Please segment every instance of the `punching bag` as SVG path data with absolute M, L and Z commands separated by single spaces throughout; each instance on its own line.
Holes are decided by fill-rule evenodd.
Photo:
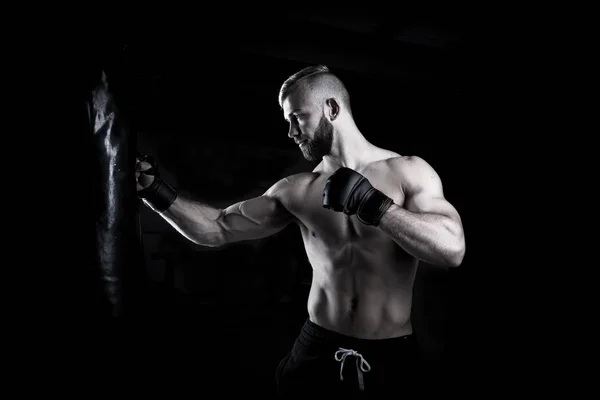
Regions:
M 93 194 L 96 228 L 95 234 L 96 244 L 96 257 L 95 312 L 102 316 L 119 317 L 134 313 L 135 309 L 134 305 L 140 303 L 139 290 L 143 276 L 140 271 L 142 261 L 138 222 L 138 207 L 135 189 L 135 138 L 131 134 L 125 116 L 121 114 L 110 85 L 109 78 L 104 70 L 98 70 L 97 79 L 88 94 L 86 108 L 89 125 L 89 133 L 92 137 L 92 153 L 95 176 Z

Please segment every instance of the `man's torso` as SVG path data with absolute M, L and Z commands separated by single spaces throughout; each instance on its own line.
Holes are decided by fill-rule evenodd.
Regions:
M 282 203 L 295 217 L 302 234 L 308 259 L 313 269 L 313 279 L 308 302 L 309 317 L 314 322 L 328 329 L 351 336 L 369 339 L 389 338 L 411 333 L 410 314 L 412 303 L 412 289 L 418 261 L 405 252 L 386 234 L 377 227 L 364 225 L 354 216 L 349 216 L 322 207 L 323 190 L 327 179 L 335 170 L 328 171 L 320 166 L 314 172 L 301 174 L 290 177 L 290 186 L 281 199 Z M 366 177 L 374 187 L 393 199 L 398 206 L 403 206 L 404 195 L 396 174 L 392 172 L 389 161 L 380 156 L 378 160 L 357 171 Z

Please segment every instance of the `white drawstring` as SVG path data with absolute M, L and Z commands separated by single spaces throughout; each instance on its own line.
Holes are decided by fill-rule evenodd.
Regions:
M 345 361 L 347 356 L 351 355 L 356 358 L 356 366 L 357 370 L 358 380 L 360 390 L 363 391 L 364 387 L 363 372 L 370 372 L 371 368 L 368 362 L 364 359 L 362 355 L 354 350 L 342 348 L 340 347 L 338 351 L 336 351 L 335 356 L 336 361 L 341 362 L 340 371 L 340 380 L 343 381 L 343 369 Z

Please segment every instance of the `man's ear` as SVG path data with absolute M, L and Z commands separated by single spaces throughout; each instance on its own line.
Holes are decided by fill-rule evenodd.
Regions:
M 330 119 L 328 120 L 333 121 L 339 116 L 340 112 L 340 106 L 336 99 L 334 98 L 330 98 L 325 101 L 326 107 L 325 114 Z

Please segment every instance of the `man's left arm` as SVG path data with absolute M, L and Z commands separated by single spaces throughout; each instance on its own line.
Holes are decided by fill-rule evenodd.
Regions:
M 401 178 L 405 196 L 403 208 L 393 203 L 379 221 L 378 227 L 387 234 L 400 246 L 411 255 L 425 262 L 434 265 L 455 267 L 461 265 L 465 252 L 465 241 L 462 222 L 457 210 L 445 199 L 440 178 L 434 169 L 425 161 L 418 157 L 413 157 L 407 160 L 398 161 L 397 168 L 398 173 Z

